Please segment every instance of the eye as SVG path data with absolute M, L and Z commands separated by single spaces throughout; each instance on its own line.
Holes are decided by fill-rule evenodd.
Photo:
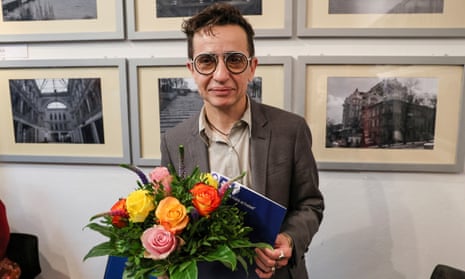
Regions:
M 245 56 L 241 54 L 237 53 L 234 53 L 229 55 L 227 60 L 229 64 L 233 66 L 242 65 L 247 60 Z
M 204 54 L 206 55 L 199 55 L 196 59 L 197 64 L 204 65 L 202 66 L 207 66 L 212 64 L 216 64 L 216 60 L 214 56 Z

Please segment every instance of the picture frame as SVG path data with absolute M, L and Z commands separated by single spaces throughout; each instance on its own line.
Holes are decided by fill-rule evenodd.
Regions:
M 182 21 L 193 14 L 189 14 L 182 16 L 162 17 L 156 14 L 157 6 L 164 2 L 161 0 L 131 0 L 126 2 L 127 16 L 127 29 L 128 39 L 133 40 L 148 40 L 155 39 L 159 40 L 172 39 L 184 39 L 186 35 L 181 32 Z M 251 3 L 255 1 L 260 1 L 262 8 L 262 15 L 244 15 L 254 27 L 256 38 L 264 38 L 291 37 L 293 33 L 293 26 L 292 17 L 294 1 L 278 0 L 273 1 L 255 0 L 250 1 L 244 1 L 244 3 Z M 182 4 L 183 1 L 170 1 L 181 3 L 176 10 L 181 10 L 183 5 L 189 4 Z M 196 4 L 205 6 L 208 4 Z M 239 3 L 240 6 L 240 1 L 234 1 Z
M 130 109 L 132 149 L 132 160 L 135 165 L 152 167 L 160 164 L 161 160 L 160 144 L 162 131 L 177 124 L 199 110 L 203 103 L 202 99 L 198 96 L 197 89 L 191 74 L 186 67 L 187 59 L 183 58 L 153 58 L 149 59 L 135 58 L 129 60 Z M 255 90 L 260 99 L 264 103 L 291 110 L 292 100 L 292 68 L 293 59 L 289 56 L 258 57 L 259 64 L 254 77 L 260 80 L 260 90 Z M 170 104 L 174 106 L 176 101 L 184 106 L 188 106 L 187 109 L 174 109 L 177 113 L 174 117 L 169 114 Z M 172 79 L 177 81 L 177 85 L 164 86 L 169 82 L 165 79 Z M 183 115 L 181 119 L 178 115 L 181 110 Z M 182 87 L 190 89 L 187 91 L 181 90 Z M 274 92 L 268 95 L 267 92 Z
M 458 0 L 445 0 L 435 7 L 432 2 L 430 9 L 425 11 L 428 7 L 416 11 L 407 7 L 400 8 L 396 5 L 389 10 L 381 5 L 394 5 L 377 2 L 360 4 L 361 7 L 355 6 L 355 0 L 343 3 L 338 0 L 297 0 L 297 37 L 375 37 L 379 38 L 394 37 L 435 37 L 450 38 L 465 37 L 465 18 L 462 13 L 465 9 L 465 2 Z M 346 4 L 351 2 L 353 6 Z M 335 3 L 331 5 L 331 1 Z
M 129 126 L 127 96 L 126 59 L 94 59 L 40 60 L 22 60 L 0 61 L 0 128 L 2 132 L 2 141 L 0 141 L 0 162 L 56 163 L 95 164 L 115 164 L 130 163 Z
M 10 4 L 4 4 L 3 11 L 0 15 L 0 42 L 38 42 L 61 41 L 111 40 L 121 40 L 125 38 L 124 15 L 123 0 L 100 1 L 95 0 L 95 6 L 88 3 L 71 8 L 64 6 L 59 6 L 55 7 L 54 5 L 67 5 L 71 3 L 67 1 L 63 2 L 57 2 L 50 6 L 45 7 L 37 6 L 39 3 L 24 1 L 19 2 L 11 0 L 9 3 L 23 3 L 18 6 L 12 6 L 7 10 L 5 6 Z
M 306 118 L 312 130 L 313 138 L 313 151 L 320 170 L 446 172 L 463 172 L 465 149 L 463 143 L 465 139 L 465 95 L 464 76 L 465 57 L 445 57 L 351 56 L 299 56 L 296 67 L 296 84 L 298 94 L 295 99 L 296 112 Z

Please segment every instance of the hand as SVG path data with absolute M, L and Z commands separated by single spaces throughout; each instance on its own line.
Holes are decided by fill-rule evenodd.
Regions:
M 275 242 L 274 249 L 261 249 L 257 248 L 255 249 L 256 255 L 255 260 L 257 267 L 256 271 L 257 275 L 261 278 L 271 278 L 274 274 L 276 270 L 283 267 L 287 265 L 292 254 L 292 247 L 290 247 L 290 243 L 288 237 L 281 233 L 277 237 Z

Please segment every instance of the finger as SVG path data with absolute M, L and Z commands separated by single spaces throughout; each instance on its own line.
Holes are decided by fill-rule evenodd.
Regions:
M 276 267 L 278 268 L 282 268 L 288 265 L 288 260 L 284 259 L 285 260 L 277 261 L 276 263 Z
M 264 271 L 259 268 L 258 268 L 256 269 L 255 270 L 255 271 L 259 278 L 264 278 L 262 279 L 271 278 L 274 274 L 271 270 L 270 268 L 269 272 Z
M 256 248 L 256 253 L 261 255 L 262 256 L 267 256 L 265 257 L 269 258 L 275 259 L 277 253 L 275 249 L 263 248 Z
M 280 261 L 278 260 L 283 260 L 285 257 L 283 249 L 279 249 L 280 253 L 277 260 Z
M 265 249 L 265 251 L 261 249 L 257 249 L 256 252 L 256 256 L 257 260 L 261 262 L 265 268 L 266 267 L 271 268 L 271 267 L 276 265 L 276 260 L 274 260 L 278 257 L 272 254 L 270 256 Z M 266 272 L 266 269 L 265 270 Z
M 265 271 L 267 271 L 267 269 L 268 269 L 266 264 L 262 262 L 260 258 L 256 257 L 255 259 L 255 263 L 258 269 Z
M 274 273 L 278 267 L 279 267 L 277 262 L 275 261 L 273 261 L 265 263 L 260 259 L 259 258 L 255 258 L 255 263 L 258 269 L 260 269 L 264 274 L 271 273 L 269 272 Z

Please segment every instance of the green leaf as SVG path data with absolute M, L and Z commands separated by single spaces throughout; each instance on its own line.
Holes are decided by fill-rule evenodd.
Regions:
M 209 254 L 202 258 L 207 261 L 213 262 L 214 261 L 219 261 L 232 270 L 235 270 L 237 263 L 236 256 L 234 252 L 227 246 L 223 245 L 221 245 L 213 252 Z
M 98 232 L 103 235 L 110 238 L 115 235 L 114 230 L 114 228 L 110 225 L 104 225 L 96 223 L 91 223 L 86 226 L 86 227 Z
M 230 242 L 230 247 L 234 249 L 235 248 L 264 248 L 273 249 L 273 247 L 269 244 L 264 242 L 260 242 L 254 243 L 247 240 L 236 240 Z
M 251 247 L 260 248 L 264 248 L 273 249 L 273 248 L 270 244 L 262 242 L 257 242 L 259 243 L 253 243 L 252 242 Z
M 114 250 L 113 246 L 112 246 L 111 242 L 105 242 L 95 246 L 85 255 L 84 260 L 89 259 L 87 258 L 102 256 L 110 255 Z
M 241 265 L 246 272 L 248 273 L 248 267 L 247 263 L 243 257 L 239 256 L 238 255 L 237 260 Z
M 190 260 L 192 261 L 185 262 L 178 266 L 170 267 L 170 274 L 169 278 L 172 279 L 197 279 L 198 277 L 198 273 L 197 262 L 194 260 Z

